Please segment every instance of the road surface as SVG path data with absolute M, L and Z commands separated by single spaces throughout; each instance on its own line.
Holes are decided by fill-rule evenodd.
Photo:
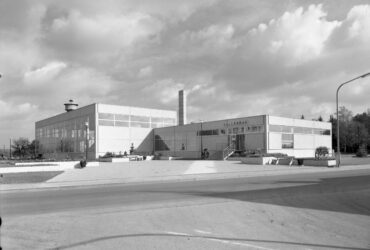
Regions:
M 169 249 L 370 249 L 370 169 L 335 172 L 257 177 L 206 181 L 134 185 L 114 185 L 73 188 L 36 190 L 1 193 L 1 215 L 3 219 L 1 246 L 5 249 L 41 248 L 46 249 Z

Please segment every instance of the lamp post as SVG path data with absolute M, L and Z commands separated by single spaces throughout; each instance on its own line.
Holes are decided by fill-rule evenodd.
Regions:
M 370 72 L 367 73 L 362 75 L 345 82 L 339 85 L 336 92 L 336 107 L 337 125 L 337 147 L 336 162 L 336 166 L 339 167 L 340 167 L 340 162 L 341 158 L 340 153 L 340 141 L 339 130 L 340 132 L 339 125 L 339 110 L 338 106 L 339 96 L 338 97 L 340 88 L 346 84 L 358 79 L 368 77 L 366 76 L 370 76 Z
M 201 124 L 201 129 L 200 134 L 201 138 L 200 136 L 201 142 L 201 155 L 203 152 L 203 142 L 202 138 L 203 134 L 203 126 L 202 128 L 203 121 L 201 121 L 200 126 Z
M 85 147 L 85 151 L 86 163 L 88 159 L 88 151 L 89 135 L 89 124 L 87 121 L 85 124 L 86 136 Z

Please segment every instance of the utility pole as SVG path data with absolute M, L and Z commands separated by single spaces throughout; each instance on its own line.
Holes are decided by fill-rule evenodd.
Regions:
M 88 152 L 89 144 L 88 146 L 89 142 L 89 124 L 87 121 L 85 124 L 86 134 L 85 149 L 85 154 L 86 152 L 85 158 L 86 156 L 86 163 L 88 160 Z
M 10 160 L 12 157 L 11 144 L 12 143 L 10 138 L 9 151 Z
M 200 140 L 201 146 L 200 144 L 201 150 L 201 157 L 203 153 L 203 136 L 202 138 L 203 134 L 203 121 L 201 121 L 200 126 L 201 126 L 200 135 Z

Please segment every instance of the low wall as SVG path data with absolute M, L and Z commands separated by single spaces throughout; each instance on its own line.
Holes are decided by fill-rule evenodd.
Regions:
M 129 162 L 129 158 L 100 158 L 99 161 L 104 162 Z
M 332 160 L 320 159 L 316 160 L 316 159 L 309 160 L 311 159 L 307 159 L 302 163 L 306 166 L 319 166 L 332 167 L 336 166 L 336 160 Z
M 159 160 L 179 160 L 184 159 L 182 157 L 178 157 L 168 156 L 160 156 Z
M 0 168 L 0 173 L 15 173 L 30 172 L 34 172 L 55 171 L 62 171 L 70 169 L 79 168 L 80 166 L 80 162 L 78 161 L 72 161 L 68 162 L 43 162 L 44 164 L 39 164 L 39 162 L 15 163 L 16 167 L 10 167 Z M 99 162 L 87 162 L 87 167 L 92 167 L 99 166 Z M 51 165 L 44 165 L 46 164 L 44 163 L 48 163 Z M 41 166 L 33 166 L 35 165 L 43 165 Z
M 277 158 L 273 157 L 246 157 L 242 159 L 241 158 L 242 163 L 247 164 L 260 165 L 264 165 L 271 164 L 272 160 L 274 160 Z

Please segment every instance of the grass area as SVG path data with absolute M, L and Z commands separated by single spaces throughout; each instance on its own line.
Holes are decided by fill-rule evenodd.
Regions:
M 52 171 L 48 172 L 38 172 L 18 173 L 5 173 L 0 175 L 0 183 L 3 184 L 10 184 L 31 183 L 37 183 L 44 182 L 64 172 L 62 171 Z
M 342 154 L 341 157 L 341 165 L 361 165 L 370 164 L 370 157 L 355 157 L 357 156 L 350 154 L 352 155 Z

